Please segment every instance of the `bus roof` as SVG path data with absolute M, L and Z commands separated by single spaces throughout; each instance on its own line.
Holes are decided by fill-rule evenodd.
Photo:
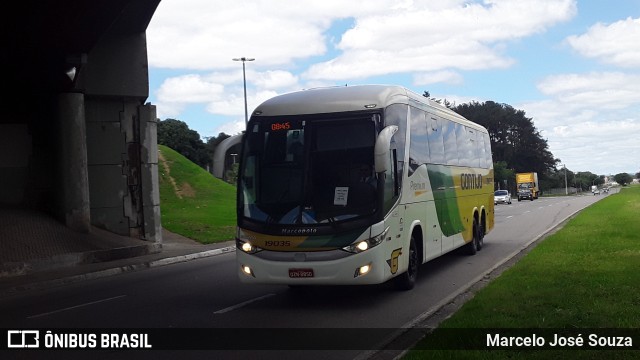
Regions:
M 455 118 L 459 122 L 472 126 L 477 125 L 442 105 L 423 96 L 417 94 L 401 86 L 391 85 L 359 85 L 355 86 L 346 86 L 319 88 L 298 91 L 277 96 L 265 101 L 255 109 L 252 116 L 269 116 L 292 115 L 361 111 L 371 109 L 382 109 L 391 104 L 409 104 L 437 114 Z

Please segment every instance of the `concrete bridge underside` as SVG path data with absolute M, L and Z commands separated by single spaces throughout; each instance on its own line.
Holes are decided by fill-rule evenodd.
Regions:
M 13 3 L 14 10 L 3 13 L 2 49 L 2 104 L 3 114 L 0 118 L 0 206 L 5 214 L 13 209 L 48 215 L 77 233 L 90 233 L 96 227 L 117 234 L 158 245 L 161 241 L 160 207 L 157 169 L 158 165 L 155 106 L 146 103 L 149 94 L 146 29 L 160 0 L 26 0 Z M 11 233 L 5 223 L 4 229 L 0 229 L 0 250 L 20 244 L 19 233 Z

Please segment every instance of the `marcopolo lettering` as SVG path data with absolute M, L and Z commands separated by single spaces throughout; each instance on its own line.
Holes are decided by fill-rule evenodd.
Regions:
M 461 189 L 464 190 L 477 189 L 481 189 L 483 184 L 482 183 L 482 175 L 480 174 L 474 174 L 462 173 L 461 176 Z
M 308 235 L 317 233 L 318 230 L 314 228 L 300 228 L 296 229 L 281 229 L 281 234 L 286 235 Z

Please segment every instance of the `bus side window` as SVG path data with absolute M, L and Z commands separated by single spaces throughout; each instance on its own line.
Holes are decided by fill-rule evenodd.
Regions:
M 428 124 L 427 128 L 428 136 L 429 151 L 430 155 L 430 162 L 436 164 L 444 164 L 445 162 L 444 149 L 443 132 L 440 125 L 441 121 L 438 120 L 438 118 L 428 115 L 429 118 L 427 120 Z
M 421 165 L 429 163 L 428 125 L 426 119 L 426 113 L 423 111 L 414 107 L 409 107 L 410 120 L 410 137 L 409 154 L 408 175 L 411 176 Z
M 469 152 L 470 166 L 475 167 L 479 167 L 481 160 L 481 154 L 479 150 L 479 145 L 478 136 L 479 134 L 475 130 L 470 128 L 466 128 L 468 136 L 470 143 Z M 485 159 L 482 159 L 483 164 Z
M 444 145 L 445 165 L 459 165 L 458 152 L 456 134 L 455 128 L 457 123 L 445 119 L 442 124 Z
M 484 135 L 478 131 L 477 136 L 477 148 L 479 159 L 479 167 L 484 168 L 488 168 L 486 156 L 486 149 L 484 141 L 485 141 Z
M 486 168 L 492 168 L 493 166 L 493 160 L 492 156 L 490 138 L 488 133 L 484 133 L 485 155 Z
M 476 137 L 476 130 L 460 124 L 456 124 L 456 132 L 457 148 L 460 166 L 475 167 L 479 167 L 479 156 L 478 145 Z

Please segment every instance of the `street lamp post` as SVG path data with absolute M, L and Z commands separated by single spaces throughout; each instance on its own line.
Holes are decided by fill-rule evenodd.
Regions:
M 243 73 L 243 79 L 244 97 L 245 117 L 245 128 L 249 120 L 248 119 L 247 98 L 246 89 L 246 81 L 245 66 L 245 62 L 249 61 L 253 61 L 256 59 L 252 58 L 243 57 L 239 58 L 234 58 L 233 61 L 242 61 Z

